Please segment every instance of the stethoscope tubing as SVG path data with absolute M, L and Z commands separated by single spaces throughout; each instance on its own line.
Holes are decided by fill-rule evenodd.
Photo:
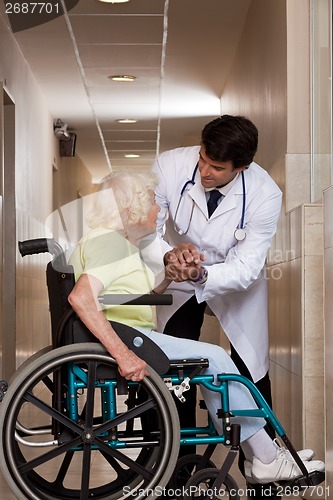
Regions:
M 239 229 L 244 229 L 245 210 L 246 200 L 246 193 L 245 182 L 244 171 L 241 172 L 242 180 L 243 199 L 242 204 L 242 213 L 241 220 L 240 224 Z
M 181 201 L 187 188 L 190 185 L 195 186 L 195 177 L 198 169 L 199 163 L 198 161 L 193 171 L 192 178 L 186 181 L 183 186 L 181 190 L 179 199 L 177 205 L 174 218 L 174 228 L 177 233 L 181 235 L 187 234 L 190 227 L 193 216 L 194 206 L 194 200 L 192 200 L 192 206 L 188 224 L 186 230 L 182 231 L 181 229 L 177 229 L 177 224 L 176 222 Z M 242 182 L 243 197 L 242 204 L 242 213 L 240 223 L 237 227 L 234 234 L 236 239 L 239 241 L 244 240 L 246 236 L 244 229 L 245 214 L 246 202 L 246 192 L 244 171 L 241 172 Z
M 186 181 L 180 193 L 180 197 L 182 197 L 189 184 L 194 185 L 195 183 L 195 177 L 198 169 L 199 163 L 197 163 L 193 172 L 192 177 L 191 179 Z M 178 204 L 179 206 L 179 203 Z

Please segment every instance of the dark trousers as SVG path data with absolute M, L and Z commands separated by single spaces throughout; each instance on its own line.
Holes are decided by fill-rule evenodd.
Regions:
M 164 332 L 166 334 L 181 338 L 185 338 L 195 340 L 199 340 L 201 328 L 203 323 L 206 303 L 198 303 L 194 295 L 170 317 L 165 327 Z M 192 386 L 190 390 L 185 393 L 186 401 L 183 403 L 176 401 L 181 427 L 195 427 L 196 423 L 196 387 Z M 268 372 L 264 377 L 255 384 L 272 408 L 271 386 Z M 244 362 L 235 350 L 231 344 L 231 357 L 241 374 L 253 381 L 251 376 Z M 181 447 L 180 455 L 186 455 L 191 453 L 195 453 L 195 447 L 189 446 Z M 242 473 L 244 469 L 243 463 L 244 459 L 240 455 L 240 461 L 239 466 Z M 274 438 L 274 429 L 266 427 L 267 432 Z

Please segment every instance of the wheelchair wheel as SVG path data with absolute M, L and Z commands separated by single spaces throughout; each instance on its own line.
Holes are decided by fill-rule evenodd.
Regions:
M 238 486 L 232 477 L 228 474 L 220 488 L 217 489 L 213 488 L 213 484 L 218 475 L 220 470 L 216 468 L 206 468 L 208 469 L 203 469 L 197 472 L 190 478 L 185 487 L 184 499 L 188 499 L 205 498 L 211 500 L 219 500 L 227 498 L 234 500 L 239 500 Z
M 163 488 L 171 477 L 178 454 L 180 434 L 178 416 L 172 397 L 159 375 L 149 368 L 149 376 L 139 383 L 124 381 L 121 387 L 116 363 L 100 344 L 89 343 L 64 346 L 37 357 L 15 376 L 0 406 L 0 466 L 4 477 L 17 499 L 51 500 L 56 499 L 104 499 L 117 500 L 134 497 L 138 499 L 151 498 L 155 487 Z M 151 414 L 157 424 L 153 426 L 149 425 Z
M 9 381 L 9 385 L 11 385 L 16 377 L 23 371 L 25 371 L 30 364 L 34 361 L 52 350 L 52 346 L 50 345 L 49 345 L 36 352 L 30 357 L 23 362 L 14 373 L 11 377 Z
M 178 488 L 183 488 L 192 476 L 201 469 L 198 469 L 198 466 L 202 459 L 202 456 L 198 454 L 189 454 L 178 459 L 174 471 L 170 480 L 169 485 L 170 489 L 176 490 Z M 216 468 L 215 464 L 210 460 L 207 461 L 202 468 Z

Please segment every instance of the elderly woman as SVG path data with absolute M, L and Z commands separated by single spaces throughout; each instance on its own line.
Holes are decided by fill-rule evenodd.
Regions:
M 93 209 L 87 221 L 91 231 L 79 242 L 71 258 L 71 263 L 74 267 L 76 278 L 76 284 L 69 297 L 69 302 L 82 321 L 104 346 L 117 363 L 120 374 L 130 380 L 139 381 L 148 375 L 145 361 L 139 358 L 125 346 L 112 327 L 110 320 L 126 324 L 143 332 L 159 346 L 170 359 L 190 358 L 195 359 L 206 357 L 209 361 L 207 372 L 216 375 L 223 372 L 238 373 L 237 368 L 224 350 L 216 345 L 168 336 L 155 332 L 151 306 L 117 305 L 102 309 L 98 301 L 98 296 L 104 293 L 119 294 L 129 294 L 162 293 L 173 280 L 166 270 L 160 282 L 156 285 L 154 273 L 141 259 L 142 249 L 150 235 L 154 235 L 159 207 L 155 202 L 154 192 L 157 182 L 152 173 L 144 171 L 128 172 L 112 172 L 104 179 L 96 196 Z M 241 445 L 248 462 L 247 473 L 252 481 L 264 483 L 292 479 L 302 474 L 289 452 L 273 441 L 264 430 L 265 419 L 238 417 L 234 420 L 241 424 Z M 241 409 L 256 408 L 255 402 L 247 389 L 240 384 L 230 383 L 230 407 Z M 217 431 L 221 433 L 221 422 L 217 417 L 216 413 L 221 403 L 219 394 L 201 387 L 202 394 Z M 324 464 L 320 461 L 310 461 L 313 455 L 312 450 L 302 450 L 300 454 L 308 470 L 324 470 Z M 200 272 L 200 263 L 199 268 L 193 271 Z

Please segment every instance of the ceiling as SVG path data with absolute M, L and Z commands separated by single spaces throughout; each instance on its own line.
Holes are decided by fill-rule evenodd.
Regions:
M 157 153 L 169 149 L 198 142 L 203 125 L 220 114 L 220 96 L 238 44 L 251 0 L 133 0 L 120 4 L 104 3 L 97 0 L 79 0 L 76 6 L 50 22 L 13 33 L 45 96 L 52 116 L 66 122 L 69 128 L 77 134 L 76 152 L 91 172 L 95 182 L 112 170 L 131 166 L 150 166 Z M 116 83 L 107 77 L 116 74 L 136 75 L 135 82 Z M 117 119 L 130 118 L 138 120 L 136 124 L 119 124 Z M 125 159 L 125 153 L 140 154 L 138 158 Z

